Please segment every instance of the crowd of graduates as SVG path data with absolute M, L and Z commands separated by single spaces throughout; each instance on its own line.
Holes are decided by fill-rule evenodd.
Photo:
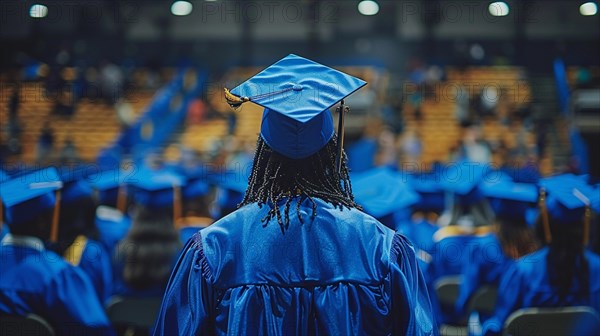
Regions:
M 104 311 L 113 297 L 161 297 L 183 245 L 197 232 L 233 210 L 242 199 L 248 180 L 248 170 L 216 171 L 198 162 L 187 166 L 159 163 L 102 171 L 90 165 L 53 167 L 44 169 L 3 172 L 0 193 L 3 207 L 0 286 L 0 313 L 21 315 L 34 313 L 44 317 L 59 333 L 90 332 L 107 335 L 114 331 Z M 385 225 L 405 235 L 413 244 L 428 287 L 438 324 L 469 325 L 470 330 L 491 334 L 499 333 L 508 316 L 517 309 L 527 307 L 589 306 L 600 310 L 600 258 L 596 253 L 599 247 L 597 213 L 600 209 L 600 187 L 591 177 L 565 174 L 523 182 L 516 176 L 475 163 L 464 162 L 437 166 L 426 172 L 403 172 L 385 166 L 351 174 L 356 202 Z M 486 286 L 499 289 L 494 310 L 474 311 L 470 303 L 477 291 Z M 451 276 L 460 276 L 458 297 L 452 303 L 436 296 L 438 285 Z

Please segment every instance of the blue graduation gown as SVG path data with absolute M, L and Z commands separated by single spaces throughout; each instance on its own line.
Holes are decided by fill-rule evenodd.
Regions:
M 590 279 L 589 298 L 581 298 L 581 295 L 576 295 L 582 291 L 578 283 L 574 282 L 569 295 L 562 301 L 550 284 L 546 261 L 549 250 L 547 246 L 540 250 L 518 259 L 507 271 L 502 277 L 499 288 L 498 302 L 493 316 L 483 324 L 483 333 L 487 335 L 495 335 L 501 332 L 505 321 L 511 313 L 521 308 L 536 307 L 590 306 L 600 312 L 600 255 L 586 250 L 584 254 L 587 259 Z
M 459 317 L 466 313 L 467 306 L 471 298 L 479 288 L 485 285 L 489 285 L 498 286 L 501 277 L 515 260 L 508 257 L 504 254 L 498 238 L 494 233 L 493 234 L 477 238 L 471 260 L 463 264 L 462 279 L 460 289 L 460 293 L 455 306 L 456 312 Z
M 105 246 L 107 251 L 113 252 L 116 246 L 127 234 L 131 226 L 131 220 L 127 216 L 123 216 L 119 218 L 115 217 L 115 218 L 108 217 L 104 218 L 96 216 L 96 226 L 98 230 L 99 234 L 99 241 Z
M 67 261 L 73 265 L 81 269 L 88 276 L 92 283 L 99 299 L 101 303 L 106 303 L 112 293 L 112 272 L 111 257 L 109 253 L 103 245 L 97 241 L 89 239 L 83 236 L 79 236 L 65 253 L 64 256 Z
M 41 241 L 28 237 L 18 237 L 6 236 L 0 247 L 0 314 L 25 315 L 32 313 L 42 316 L 53 326 L 58 335 L 112 335 L 113 331 L 91 283 L 87 276 L 80 270 L 70 265 L 60 256 L 43 248 Z M 15 242 L 8 242 L 14 238 Z
M 261 219 L 267 214 L 268 206 L 246 205 L 198 233 L 187 243 L 168 284 L 154 331 L 154 335 L 229 334 L 243 335 L 316 334 L 348 335 L 353 334 L 378 334 L 435 335 L 438 331 L 431 310 L 428 293 L 412 247 L 406 238 L 387 228 L 373 218 L 355 209 L 342 211 L 323 201 L 317 199 L 317 217 L 311 218 L 312 208 L 309 200 L 302 200 L 301 211 L 304 223 L 300 223 L 295 211 L 290 211 L 290 228 L 283 233 L 274 219 L 264 228 Z

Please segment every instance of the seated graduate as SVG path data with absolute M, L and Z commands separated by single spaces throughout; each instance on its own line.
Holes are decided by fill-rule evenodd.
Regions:
M 61 191 L 60 212 L 58 240 L 57 244 L 51 244 L 50 248 L 55 252 L 63 256 L 66 261 L 84 271 L 89 277 L 97 293 L 101 303 L 105 303 L 112 294 L 112 274 L 111 255 L 104 245 L 98 241 L 98 231 L 95 224 L 95 206 L 92 194 L 92 189 L 85 176 L 85 170 L 74 167 L 63 166 L 60 171 L 63 187 Z
M 47 320 L 59 335 L 109 335 L 113 333 L 103 308 L 87 275 L 81 270 L 71 265 L 53 252 L 45 249 L 44 244 L 46 240 L 56 241 L 58 231 L 58 214 L 61 182 L 55 169 L 50 168 L 18 177 L 0 184 L 0 193 L 6 222 L 11 228 L 11 233 L 6 235 L 0 243 L 0 314 L 25 316 L 30 313 L 37 314 Z
M 578 179 L 567 176 L 558 176 L 544 180 L 542 185 L 548 193 L 547 199 L 542 189 L 540 199 L 540 220 L 547 246 L 516 261 L 502 277 L 499 288 L 497 305 L 493 317 L 483 324 L 483 334 L 488 335 L 496 335 L 501 333 L 504 324 L 509 315 L 520 308 L 541 307 L 589 306 L 600 312 L 600 256 L 586 249 L 589 232 L 589 222 L 592 214 L 589 200 L 598 196 L 592 188 Z
M 96 205 L 95 224 L 99 235 L 98 239 L 112 255 L 117 244 L 125 237 L 131 226 L 131 221 L 126 212 L 127 203 L 128 199 L 126 186 L 123 180 L 130 176 L 131 173 L 117 169 L 115 170 L 105 170 L 93 175 L 87 177 L 93 188 L 96 201 Z
M 470 300 L 478 289 L 486 285 L 497 287 L 501 277 L 515 260 L 538 249 L 538 243 L 534 232 L 529 225 L 536 213 L 535 205 L 538 197 L 537 187 L 533 184 L 515 183 L 503 180 L 496 183 L 482 184 L 483 193 L 488 197 L 495 212 L 495 232 L 477 239 L 471 259 L 463 265 L 462 278 L 459 296 L 455 306 L 458 316 L 464 317 Z
M 239 209 L 199 232 L 187 243 L 169 282 L 154 331 L 156 335 L 226 334 L 335 334 L 339 335 L 370 334 L 432 335 L 439 333 L 432 314 L 427 290 L 412 247 L 406 239 L 363 212 L 353 199 L 345 156 L 336 136 L 329 108 L 367 83 L 361 80 L 296 55 L 289 55 L 226 94 L 230 105 L 237 107 L 244 101 L 251 101 L 265 107 L 261 129 L 247 190 Z M 264 93 L 249 97 L 251 93 Z
M 209 187 L 206 182 L 199 178 L 197 179 L 189 179 L 181 190 L 182 216 L 176 215 L 175 225 L 179 233 L 180 241 L 184 243 L 188 241 L 196 232 L 209 226 L 214 222 L 210 212 L 208 197 Z
M 119 296 L 136 297 L 162 296 L 181 247 L 178 233 L 174 227 L 173 206 L 176 202 L 176 190 L 183 185 L 183 177 L 164 171 L 143 172 L 136 179 L 133 188 L 133 197 L 135 205 L 133 212 L 133 225 L 125 238 L 117 245 L 114 255 L 114 294 Z

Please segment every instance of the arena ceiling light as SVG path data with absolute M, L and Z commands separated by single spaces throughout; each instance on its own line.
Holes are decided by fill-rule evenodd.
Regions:
M 596 15 L 598 11 L 598 7 L 596 3 L 594 2 L 587 2 L 582 4 L 579 8 L 580 14 L 584 16 L 591 16 Z
M 369 16 L 376 15 L 379 11 L 379 6 L 377 2 L 376 1 L 368 0 L 362 0 L 358 5 L 358 11 L 363 15 Z
M 509 14 L 510 9 L 507 3 L 502 1 L 496 1 L 498 2 L 493 2 L 489 4 L 488 9 L 489 13 L 493 16 L 499 16 L 497 17 L 506 16 Z
M 184 16 L 188 15 L 192 12 L 193 6 L 189 1 L 175 1 L 171 6 L 171 13 L 176 16 Z
M 29 14 L 31 18 L 43 18 L 47 16 L 48 14 L 48 7 L 44 5 L 40 4 L 35 4 L 31 6 L 29 10 Z

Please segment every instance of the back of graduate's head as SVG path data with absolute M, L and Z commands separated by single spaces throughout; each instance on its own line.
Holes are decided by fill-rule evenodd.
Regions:
M 0 197 L 2 204 L 2 219 L 10 228 L 11 234 L 19 236 L 33 236 L 45 241 L 51 239 L 53 229 L 57 230 L 59 207 L 59 191 L 62 186 L 55 168 L 49 168 L 22 175 L 6 181 L 0 185 Z
M 563 184 L 549 184 L 549 195 L 539 203 L 542 207 L 539 224 L 541 226 L 545 241 L 549 247 L 547 259 L 550 281 L 561 298 L 572 294 L 572 286 L 577 286 L 580 290 L 576 295 L 586 299 L 589 295 L 589 268 L 584 252 L 589 239 L 589 227 L 592 214 L 589 204 L 590 197 L 594 192 L 590 190 L 584 185 L 579 185 L 576 180 L 570 181 L 559 181 L 564 182 L 571 182 L 572 188 L 565 188 Z
M 168 279 L 173 258 L 181 246 L 178 235 L 173 226 L 172 210 L 165 208 L 152 208 L 137 206 L 133 214 L 133 225 L 124 240 L 120 242 L 117 248 L 117 258 L 121 258 L 124 262 L 123 276 L 126 283 L 136 289 L 144 289 L 165 283 Z
M 300 203 L 308 198 L 312 204 L 312 216 L 316 216 L 317 207 L 313 199 L 317 198 L 341 208 L 354 208 L 358 207 L 354 200 L 351 187 L 346 155 L 342 152 L 340 172 L 336 168 L 336 162 L 338 154 L 337 139 L 333 135 L 330 140 L 319 150 L 307 157 L 299 159 L 290 158 L 274 150 L 265 142 L 263 138 L 259 137 L 248 187 L 241 205 L 256 203 L 270 206 L 269 214 L 262 220 L 266 225 L 271 219 L 275 218 L 283 231 L 288 227 L 291 206 L 295 207 L 299 220 L 303 221 L 300 211 Z

